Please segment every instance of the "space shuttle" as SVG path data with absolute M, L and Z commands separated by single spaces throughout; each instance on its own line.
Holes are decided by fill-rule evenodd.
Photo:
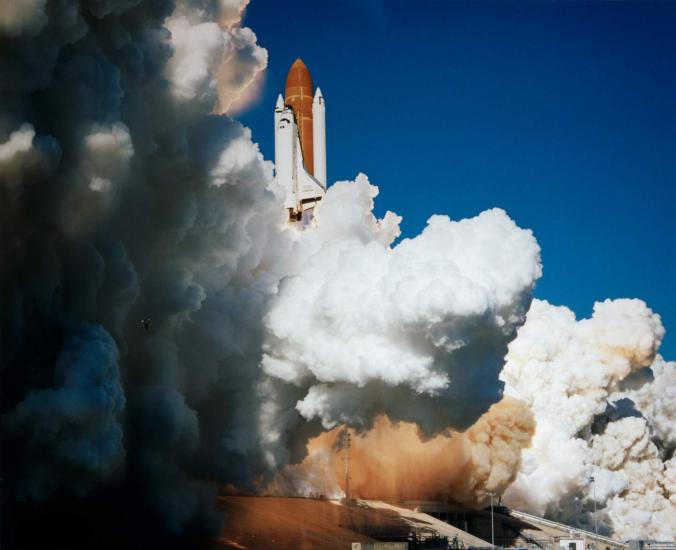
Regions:
M 288 213 L 288 222 L 299 223 L 303 226 L 309 224 L 312 219 L 314 207 L 324 198 L 327 189 L 326 163 L 325 104 L 319 87 L 314 92 L 311 75 L 302 60 L 298 58 L 292 65 L 287 75 L 284 97 L 280 94 L 277 100 L 274 113 L 275 133 L 275 176 L 277 183 L 286 191 L 284 206 Z

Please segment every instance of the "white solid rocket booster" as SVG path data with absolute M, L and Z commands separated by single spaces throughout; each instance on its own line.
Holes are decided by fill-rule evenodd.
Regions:
M 325 119 L 325 106 L 323 97 L 320 88 L 317 87 L 312 106 L 313 122 L 313 137 L 314 175 L 317 180 L 325 186 L 327 185 L 326 166 L 326 142 Z
M 275 164 L 277 172 L 278 172 L 277 164 L 281 157 L 281 151 L 280 147 L 281 145 L 279 138 L 279 126 L 282 116 L 284 109 L 284 102 L 283 98 L 281 94 L 279 94 L 275 107 L 274 115 L 275 135 L 274 133 L 275 141 Z

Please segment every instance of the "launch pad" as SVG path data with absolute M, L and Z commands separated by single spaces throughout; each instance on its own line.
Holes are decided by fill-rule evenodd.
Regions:
M 244 548 L 255 550 L 273 548 L 283 550 L 392 550 L 425 548 L 429 550 L 456 548 L 461 549 L 515 548 L 537 550 L 629 550 L 629 544 L 528 514 L 502 507 L 496 508 L 493 515 L 493 528 L 495 545 L 491 545 L 491 511 L 469 509 L 438 502 L 402 502 L 392 503 L 370 500 L 354 500 L 352 505 L 346 506 L 337 501 L 322 498 L 243 496 L 221 496 L 218 505 L 229 515 L 220 537 L 214 541 L 214 548 Z

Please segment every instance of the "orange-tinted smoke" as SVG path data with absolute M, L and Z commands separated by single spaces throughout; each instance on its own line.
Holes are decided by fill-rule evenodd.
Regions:
M 230 29 L 235 26 L 239 26 L 244 18 L 245 12 L 250 0 L 218 0 L 218 22 L 221 27 Z
M 227 59 L 222 60 L 215 73 L 217 83 L 218 97 L 213 110 L 215 114 L 227 114 L 234 116 L 240 114 L 256 103 L 261 96 L 264 87 L 267 63 L 267 53 L 257 45 L 255 34 L 249 29 L 240 27 L 250 0 L 218 0 L 218 22 L 221 27 L 228 30 L 234 45 L 234 50 Z
M 486 412 L 466 433 L 444 434 L 425 440 L 421 439 L 416 424 L 402 422 L 393 423 L 384 415 L 377 419 L 372 430 L 362 434 L 353 434 L 350 452 L 350 496 L 354 498 L 394 500 L 439 500 L 460 502 L 469 505 L 480 505 L 485 502 L 487 492 L 502 493 L 514 479 L 521 463 L 521 450 L 530 445 L 535 426 L 533 417 L 528 407 L 521 401 L 506 397 Z M 344 491 L 344 451 L 337 449 L 341 428 L 337 428 L 312 439 L 308 444 L 308 455 L 302 464 L 287 468 L 267 490 L 277 493 L 292 489 L 301 494 L 317 493 L 331 496 Z

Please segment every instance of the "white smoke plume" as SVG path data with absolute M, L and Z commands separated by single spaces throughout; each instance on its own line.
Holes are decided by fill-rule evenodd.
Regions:
M 48 171 L 53 163 L 58 162 L 60 155 L 60 149 L 54 140 L 46 136 L 36 139 L 35 131 L 32 125 L 25 123 L 10 133 L 6 141 L 0 143 L 0 186 L 19 186 L 25 181 L 29 181 L 41 172 Z
M 262 369 L 269 377 L 261 389 L 269 400 L 261 431 L 275 443 L 281 442 L 282 464 L 290 441 L 307 438 L 307 423 L 313 421 L 327 430 L 341 423 L 368 429 L 379 414 L 386 414 L 390 419 L 416 422 L 428 436 L 447 429 L 466 429 L 502 396 L 498 376 L 507 345 L 524 318 L 535 281 L 541 274 L 538 246 L 530 231 L 522 230 L 500 210 L 489 210 L 471 219 L 452 221 L 446 216 L 433 216 L 420 236 L 392 245 L 399 232 L 399 217 L 389 212 L 380 221 L 371 214 L 377 189 L 361 174 L 355 182 L 340 182 L 331 186 L 316 213 L 316 226 L 297 234 L 288 273 L 265 318 L 266 338 Z M 295 408 L 297 413 L 278 414 Z
M 251 29 L 239 27 L 241 16 L 249 0 L 241 1 L 223 0 L 206 4 L 196 0 L 181 4 L 171 17 L 167 19 L 166 25 L 171 33 L 174 54 L 168 64 L 166 73 L 172 85 L 174 95 L 180 102 L 213 108 L 215 112 L 221 114 L 235 110 L 240 111 L 256 99 L 260 91 L 260 82 L 267 63 L 267 51 L 258 45 L 256 36 Z
M 84 149 L 80 156 L 83 166 L 79 169 L 89 177 L 89 188 L 94 191 L 109 192 L 114 184 L 125 180 L 129 169 L 129 163 L 133 155 L 134 151 L 128 129 L 124 124 L 118 123 L 109 128 L 94 128 L 84 137 L 83 144 Z
M 673 538 L 676 534 L 673 489 L 668 487 L 668 466 L 655 443 L 674 449 L 672 428 L 667 419 L 672 409 L 676 364 L 666 362 L 656 354 L 665 333 L 660 318 L 641 301 L 625 299 L 595 303 L 593 317 L 578 321 L 569 309 L 534 300 L 525 323 L 510 346 L 501 378 L 505 381 L 505 393 L 524 400 L 535 414 L 536 430 L 531 449 L 525 449 L 521 471 L 505 495 L 507 502 L 517 507 L 591 526 L 592 497 L 599 505 L 597 520 L 605 530 L 620 538 Z M 653 370 L 653 381 L 644 373 Z M 638 385 L 638 389 L 627 390 L 625 386 Z
M 608 500 L 606 510 L 614 528 L 614 534 L 621 539 L 639 538 L 663 540 L 673 540 L 676 533 L 676 511 L 673 481 L 673 460 L 664 464 L 655 445 L 650 439 L 650 431 L 645 420 L 641 418 L 629 417 L 610 423 L 603 434 L 593 438 L 592 445 L 594 465 L 609 470 L 625 480 L 626 486 Z
M 676 446 L 676 389 L 676 363 L 666 361 L 658 354 L 646 374 L 651 380 L 633 390 L 627 390 L 612 396 L 617 400 L 625 397 L 629 399 L 635 404 L 635 408 L 648 420 L 653 436 L 657 439 L 667 452 L 672 452 Z
M 33 140 L 35 136 L 35 132 L 33 128 L 30 124 L 24 124 L 18 129 L 10 134 L 9 139 L 0 145 L 0 168 L 3 174 L 3 181 L 7 182 L 20 179 L 18 175 L 11 172 L 16 172 L 20 166 L 27 162 L 21 158 L 28 155 L 33 151 Z
M 244 16 L 247 7 L 251 0 L 218 0 L 218 21 L 221 26 L 230 28 L 234 26 L 238 26 L 241 22 Z

